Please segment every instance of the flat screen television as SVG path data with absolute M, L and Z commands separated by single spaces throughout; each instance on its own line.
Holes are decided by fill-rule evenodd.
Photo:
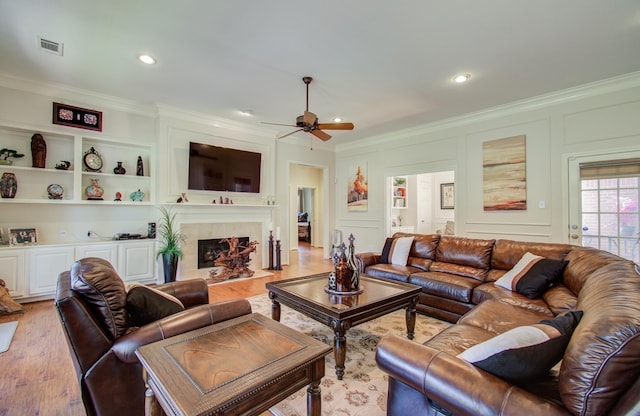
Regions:
M 188 190 L 194 190 L 260 193 L 261 169 L 261 153 L 247 151 L 205 144 L 190 142 L 189 147 Z

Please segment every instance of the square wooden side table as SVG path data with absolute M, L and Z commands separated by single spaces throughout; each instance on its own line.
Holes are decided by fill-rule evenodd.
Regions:
M 259 414 L 307 385 L 307 406 L 309 415 L 321 415 L 320 383 L 325 371 L 325 355 L 331 351 L 331 347 L 259 314 L 253 313 L 141 347 L 135 352 L 143 366 L 147 388 L 146 415 L 164 414 L 175 415 Z

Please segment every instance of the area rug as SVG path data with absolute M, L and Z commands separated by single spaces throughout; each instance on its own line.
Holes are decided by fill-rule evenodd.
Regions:
M 344 379 L 339 381 L 335 374 L 335 362 L 333 352 L 325 357 L 326 364 L 325 375 L 321 383 L 322 415 L 341 416 L 373 416 L 386 414 L 387 394 L 387 375 L 378 369 L 375 362 L 375 347 L 383 335 L 395 334 L 406 337 L 405 310 L 400 310 L 349 329 L 347 333 L 347 349 Z M 282 304 L 280 322 L 327 344 L 333 347 L 333 333 L 329 328 Z M 306 387 L 269 410 L 274 416 L 306 416 Z M 414 342 L 423 343 L 449 326 L 449 323 L 418 314 L 416 324 Z M 266 294 L 249 298 L 253 311 L 271 317 L 271 303 Z
M 17 327 L 18 321 L 9 322 L 0 324 L 0 354 L 8 350 Z

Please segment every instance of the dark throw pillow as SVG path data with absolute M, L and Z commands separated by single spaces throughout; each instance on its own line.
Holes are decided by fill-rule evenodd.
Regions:
M 481 343 L 471 347 L 458 355 L 458 357 L 484 370 L 513 383 L 521 383 L 545 376 L 562 358 L 573 332 L 583 315 L 582 311 L 574 311 L 548 320 L 544 320 L 535 325 L 517 327 Z
M 131 326 L 142 326 L 181 311 L 185 309 L 182 303 L 175 297 L 159 290 L 144 285 L 134 283 L 129 288 L 127 293 L 126 306 L 129 313 Z
M 515 291 L 531 299 L 538 297 L 542 294 L 557 281 L 561 278 L 564 269 L 568 262 L 550 259 L 534 255 L 530 253 L 526 253 L 514 267 L 495 282 L 495 285 L 510 290 Z

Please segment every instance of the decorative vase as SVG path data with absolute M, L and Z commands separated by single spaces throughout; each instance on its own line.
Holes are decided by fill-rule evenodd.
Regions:
M 17 186 L 18 186 L 16 177 L 14 173 L 8 172 L 4 172 L 0 180 L 0 193 L 2 198 L 14 198 L 17 192 Z
M 131 193 L 130 195 L 130 199 L 135 202 L 139 202 L 143 200 L 145 195 L 139 188 L 137 191 Z
M 143 162 L 141 156 L 138 156 L 137 163 L 136 175 L 139 176 L 144 176 L 144 171 Z
M 126 173 L 126 170 L 122 165 L 123 162 L 119 161 L 118 160 L 117 165 L 113 170 L 114 174 L 123 175 Z
M 103 188 L 99 186 L 98 181 L 98 179 L 91 179 L 91 185 L 88 186 L 85 190 L 86 195 L 88 200 L 103 200 L 102 196 L 104 192 Z
M 351 233 L 348 239 L 350 242 L 348 249 L 347 261 L 349 265 L 352 270 L 351 283 L 352 290 L 359 290 L 359 277 L 360 271 L 357 262 L 355 258 L 355 249 L 353 243 L 355 239 Z
M 351 285 L 352 271 L 351 267 L 348 262 L 345 253 L 346 248 L 343 243 L 341 246 L 341 254 L 339 260 L 335 266 L 336 284 L 336 292 L 349 292 L 352 290 Z
M 31 139 L 32 166 L 36 168 L 45 168 L 47 148 L 46 142 L 41 134 L 34 134 Z
M 163 261 L 164 281 L 166 283 L 174 282 L 176 280 L 178 261 L 179 263 L 179 257 L 175 255 L 171 255 L 163 254 L 162 257 Z

